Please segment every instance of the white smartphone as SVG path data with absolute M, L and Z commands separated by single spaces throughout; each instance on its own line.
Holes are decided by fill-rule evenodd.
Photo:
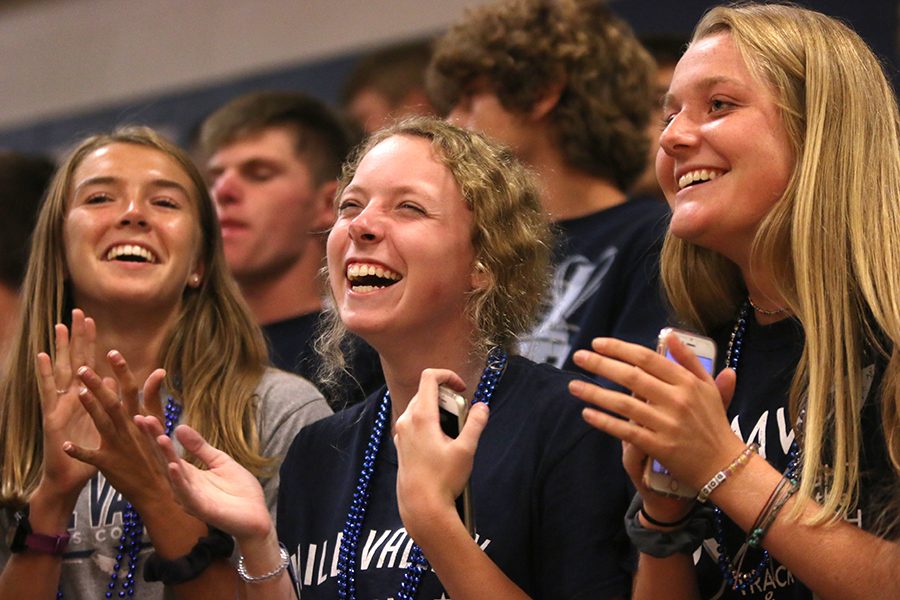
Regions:
M 658 340 L 657 351 L 669 359 L 674 360 L 670 352 L 666 341 L 670 334 L 675 334 L 682 343 L 692 350 L 708 373 L 713 375 L 715 366 L 716 350 L 715 344 L 711 338 L 674 328 L 668 327 L 661 329 Z M 677 481 L 659 461 L 651 457 L 647 461 L 644 473 L 644 484 L 653 491 L 666 495 L 688 498 L 695 498 L 699 491 Z
M 448 437 L 457 438 L 465 423 L 469 408 L 469 403 L 465 398 L 456 392 L 444 386 L 439 386 L 439 404 L 440 424 L 443 431 Z M 467 482 L 462 494 L 456 501 L 457 510 L 470 535 L 474 537 L 475 533 L 474 511 L 472 501 L 470 484 Z

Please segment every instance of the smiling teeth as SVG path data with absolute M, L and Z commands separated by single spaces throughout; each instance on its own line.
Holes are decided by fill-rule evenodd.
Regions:
M 347 277 L 352 280 L 356 278 L 368 276 L 374 276 L 392 281 L 398 281 L 402 278 L 400 275 L 382 267 L 370 264 L 355 263 L 348 266 L 347 271 Z M 370 287 L 368 286 L 358 286 L 361 287 Z
M 134 256 L 143 258 L 150 263 L 154 263 L 158 262 L 154 254 L 153 254 L 147 249 L 140 246 L 127 244 L 129 245 L 118 245 L 111 248 L 108 252 L 106 258 L 108 260 L 114 260 L 126 256 Z
M 679 189 L 683 189 L 693 183 L 713 180 L 722 174 L 720 171 L 704 169 L 700 170 L 692 171 L 681 176 L 678 181 L 678 185 Z

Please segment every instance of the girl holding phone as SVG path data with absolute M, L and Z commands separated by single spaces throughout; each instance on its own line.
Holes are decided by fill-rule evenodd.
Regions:
M 566 393 L 572 376 L 512 355 L 516 335 L 527 328 L 538 310 L 549 260 L 548 232 L 533 181 L 511 155 L 475 134 L 431 118 L 403 122 L 374 135 L 345 168 L 337 196 L 338 219 L 328 238 L 328 272 L 335 313 L 324 346 L 338 350 L 344 329 L 358 334 L 379 352 L 387 384 L 386 390 L 298 434 L 282 466 L 277 531 L 264 510 L 247 474 L 185 426 L 175 432 L 186 448 L 210 468 L 202 472 L 176 456 L 167 437 L 161 436 L 174 486 L 191 511 L 237 537 L 248 598 L 293 598 L 285 566 L 293 559 L 303 598 L 414 598 L 625 597 L 628 575 L 621 565 L 626 550 L 617 539 L 628 495 L 618 442 L 580 420 L 582 405 Z M 458 438 L 452 439 L 441 432 L 438 415 L 438 385 L 444 385 L 476 401 Z M 475 540 L 466 530 L 454 503 L 470 479 L 476 527 Z M 142 418 L 140 425 L 160 434 L 160 423 Z
M 625 421 L 593 409 L 585 412 L 587 422 L 624 440 L 624 463 L 640 493 L 628 514 L 629 533 L 641 552 L 634 598 L 900 598 L 900 434 L 900 202 L 900 118 L 894 93 L 871 49 L 848 27 L 822 14 L 792 6 L 745 4 L 712 9 L 698 24 L 692 42 L 676 68 L 665 102 L 665 121 L 656 168 L 673 213 L 661 264 L 669 298 L 684 324 L 717 339 L 721 371 L 714 380 L 678 340 L 669 336 L 671 352 L 680 365 L 637 346 L 603 338 L 575 356 L 581 366 L 630 388 L 635 398 L 579 382 L 570 386 L 574 395 L 626 417 Z M 644 489 L 639 473 L 648 455 L 659 458 L 677 479 L 701 491 L 696 502 L 670 499 Z

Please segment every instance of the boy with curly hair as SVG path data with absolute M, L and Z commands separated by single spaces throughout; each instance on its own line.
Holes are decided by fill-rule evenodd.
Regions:
M 481 131 L 507 145 L 540 175 L 543 204 L 559 231 L 549 303 L 538 325 L 522 339 L 521 352 L 533 360 L 575 370 L 571 355 L 598 336 L 613 336 L 652 346 L 667 317 L 658 282 L 658 255 L 667 217 L 666 207 L 651 199 L 628 199 L 627 192 L 643 172 L 650 141 L 646 132 L 652 103 L 654 62 L 629 29 L 601 0 L 503 0 L 470 11 L 437 42 L 427 78 L 430 95 L 453 123 Z

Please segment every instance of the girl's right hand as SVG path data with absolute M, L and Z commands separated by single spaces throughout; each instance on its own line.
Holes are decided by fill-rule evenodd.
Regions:
M 187 425 L 179 425 L 175 430 L 175 434 L 186 451 L 195 456 L 206 465 L 207 470 L 201 470 L 178 456 L 171 439 L 165 435 L 162 426 L 155 416 L 134 416 L 135 423 L 146 433 L 154 436 L 168 464 L 167 472 L 173 489 L 179 502 L 187 511 L 203 521 L 235 537 L 241 546 L 271 537 L 274 533 L 274 525 L 266 505 L 262 488 L 257 478 L 225 453 L 214 448 L 196 431 Z
M 94 366 L 96 330 L 94 321 L 86 317 L 80 309 L 72 310 L 71 340 L 67 326 L 60 324 L 55 325 L 55 361 L 45 352 L 37 354 L 36 361 L 41 401 L 43 438 L 43 473 L 40 485 L 42 492 L 73 500 L 90 478 L 96 473 L 97 469 L 72 458 L 63 451 L 63 442 L 70 441 L 83 446 L 93 447 L 99 443 L 99 435 L 89 415 L 83 408 L 79 399 L 81 383 L 75 375 L 76 370 L 83 365 Z

